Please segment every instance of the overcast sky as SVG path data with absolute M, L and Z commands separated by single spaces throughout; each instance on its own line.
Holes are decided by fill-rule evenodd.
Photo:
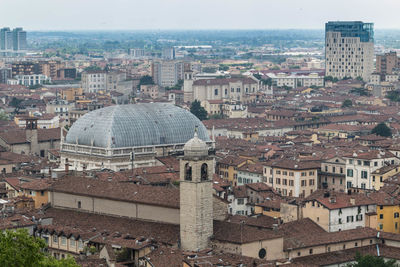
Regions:
M 13 27 L 20 26 L 28 30 L 110 30 L 114 29 L 125 30 L 156 29 L 292 29 L 296 28 L 317 29 L 323 29 L 325 21 L 334 20 L 359 20 L 375 23 L 375 28 L 400 29 L 400 20 L 398 16 L 400 8 L 400 0 L 39 0 L 38 0 L 0 0 L 0 27 L 5 26 Z

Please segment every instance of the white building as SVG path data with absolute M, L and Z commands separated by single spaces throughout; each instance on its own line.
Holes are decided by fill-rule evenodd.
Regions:
M 242 185 L 246 184 L 263 182 L 263 165 L 259 164 L 246 164 L 244 165 L 238 169 L 237 180 L 237 185 Z
M 329 232 L 334 232 L 353 229 L 366 226 L 366 221 L 367 213 L 371 213 L 376 212 L 376 205 L 374 201 L 363 194 L 355 194 L 349 195 L 345 193 L 327 192 L 323 196 L 315 197 L 310 196 L 303 206 L 303 217 L 312 219 L 316 223 Z
M 351 155 L 347 155 L 343 157 L 346 161 L 346 189 L 353 188 L 351 187 L 366 189 L 374 189 L 374 185 L 371 173 L 387 164 L 388 165 L 399 164 L 400 160 L 391 153 L 383 151 L 375 150 L 370 151 L 362 153 L 354 153 Z
M 238 186 L 234 188 L 233 188 L 232 192 L 228 194 L 227 200 L 231 203 L 228 206 L 229 214 L 236 215 L 250 215 L 251 213 L 251 207 L 252 206 L 248 205 L 249 201 L 247 195 L 246 187 L 244 186 Z
M 276 74 L 272 73 L 267 73 L 266 75 L 270 78 L 272 79 L 273 85 L 280 87 L 282 87 L 286 86 L 291 88 L 315 86 L 320 87 L 324 86 L 324 77 L 319 75 L 318 73 L 311 73 L 308 75 L 300 75 L 292 74 L 280 73 Z
M 191 101 L 197 100 L 201 102 L 207 100 L 223 100 L 224 102 L 239 101 L 239 102 L 244 100 L 246 96 L 259 91 L 259 82 L 254 78 L 247 77 L 231 78 L 211 79 L 207 79 L 193 80 L 192 72 L 185 72 L 184 89 L 184 101 Z
M 153 62 L 152 67 L 152 73 L 153 81 L 160 86 L 166 87 L 170 87 L 175 86 L 178 82 L 179 80 L 183 80 L 183 74 L 184 66 L 183 62 L 175 61 L 169 60 L 171 61 L 163 61 Z
M 107 72 L 105 71 L 88 71 L 82 73 L 81 80 L 82 89 L 86 92 L 90 92 L 91 93 L 101 91 L 105 91 L 107 87 Z
M 41 74 L 34 74 L 30 75 L 16 75 L 15 78 L 16 79 L 18 84 L 26 86 L 31 86 L 43 84 L 46 82 L 50 82 L 51 80 L 50 78 L 45 75 Z M 12 84 L 11 82 L 8 84 Z

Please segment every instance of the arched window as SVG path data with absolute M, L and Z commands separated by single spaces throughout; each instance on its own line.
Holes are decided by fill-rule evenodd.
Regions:
M 188 165 L 190 164 L 188 163 L 186 163 L 185 168 L 185 177 L 184 177 L 186 181 L 192 181 L 192 167 Z
M 201 180 L 203 181 L 208 180 L 208 166 L 205 162 L 203 165 L 202 163 L 201 170 Z

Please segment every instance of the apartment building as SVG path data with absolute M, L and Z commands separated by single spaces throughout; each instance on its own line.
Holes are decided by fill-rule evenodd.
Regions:
M 160 61 L 154 62 L 152 64 L 152 73 L 153 81 L 158 85 L 164 87 L 171 87 L 175 86 L 178 82 L 179 80 L 183 80 L 184 69 L 184 65 L 183 62 L 170 60 L 162 60 L 164 61 Z
M 321 170 L 319 174 L 319 188 L 327 189 L 337 191 L 345 191 L 346 187 L 346 177 L 345 173 L 346 167 L 346 161 L 340 157 L 336 156 L 332 158 L 322 162 L 321 165 Z
M 364 194 L 354 194 L 350 195 L 346 193 L 332 192 L 326 192 L 321 195 L 320 191 L 315 194 L 308 197 L 304 204 L 302 211 L 303 217 L 311 219 L 325 230 L 329 232 L 333 232 L 345 230 L 355 229 L 359 227 L 369 227 L 369 217 L 368 213 L 374 213 L 376 210 L 376 206 L 375 202 Z
M 314 162 L 302 162 L 297 160 L 287 159 L 279 159 L 281 160 L 271 161 L 264 163 L 263 175 L 267 184 L 279 192 L 284 196 L 302 197 L 306 197 L 317 190 L 318 178 L 318 172 L 320 168 L 320 163 Z
M 390 152 L 378 150 L 374 150 L 366 152 L 358 153 L 354 152 L 353 154 L 346 155 L 342 158 L 346 160 L 346 189 L 353 188 L 370 189 L 374 189 L 376 182 L 373 181 L 373 172 L 387 165 L 399 164 L 400 160 L 396 157 Z

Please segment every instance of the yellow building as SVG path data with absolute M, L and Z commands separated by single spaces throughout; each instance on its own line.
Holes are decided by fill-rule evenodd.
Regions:
M 375 192 L 370 194 L 369 197 L 376 201 L 377 225 L 377 230 L 399 234 L 400 232 L 400 201 L 385 192 L 379 191 L 381 192 Z
M 228 156 L 218 162 L 218 173 L 226 180 L 227 180 L 236 186 L 237 184 L 237 177 L 238 169 L 247 163 L 253 163 L 254 165 L 254 162 L 248 159 L 246 159 L 234 156 Z
M 20 185 L 22 191 L 22 195 L 30 197 L 34 200 L 35 205 L 35 209 L 40 208 L 49 202 L 49 188 L 51 184 L 50 180 L 48 179 L 37 179 L 35 180 L 30 182 L 24 183 Z
M 81 88 L 69 88 L 61 91 L 61 98 L 70 102 L 72 102 L 76 100 L 80 100 L 84 98 L 83 91 L 83 89 Z
M 388 178 L 397 174 L 400 172 L 400 166 L 398 165 L 388 165 L 390 166 L 385 166 L 376 170 L 375 171 L 371 173 L 372 177 L 372 185 L 374 188 L 374 189 L 378 191 L 384 185 L 384 181 Z
M 261 214 L 266 215 L 272 217 L 281 218 L 280 209 L 281 200 L 272 200 L 274 199 L 259 203 L 254 204 L 254 213 L 257 214 Z

